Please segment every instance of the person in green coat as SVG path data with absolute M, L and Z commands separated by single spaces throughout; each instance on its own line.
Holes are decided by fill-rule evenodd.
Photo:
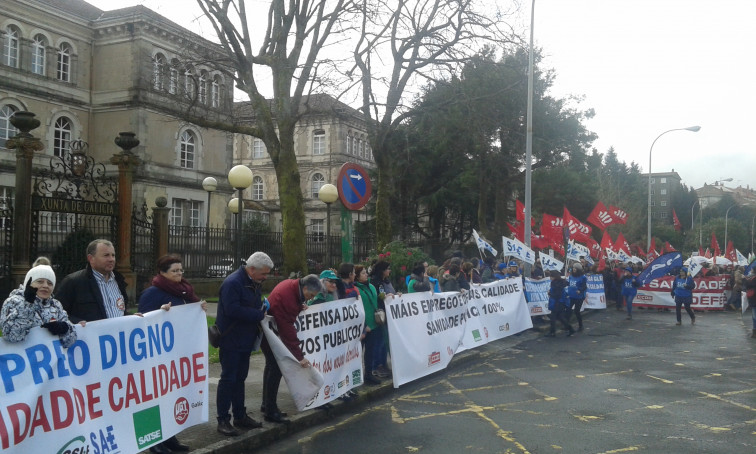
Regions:
M 337 283 L 339 280 L 334 271 L 330 269 L 323 270 L 319 276 L 324 290 L 320 292 L 314 297 L 311 300 L 307 301 L 307 305 L 310 306 L 327 302 L 337 299 Z
M 369 283 L 367 270 L 361 265 L 356 265 L 355 268 L 356 279 L 355 286 L 359 291 L 365 312 L 365 326 L 363 331 L 362 340 L 364 351 L 364 368 L 365 374 L 364 383 L 371 385 L 376 385 L 381 383 L 380 377 L 373 374 L 373 369 L 374 359 L 382 334 L 375 320 L 375 312 L 378 308 L 378 294 L 376 289 L 373 285 Z

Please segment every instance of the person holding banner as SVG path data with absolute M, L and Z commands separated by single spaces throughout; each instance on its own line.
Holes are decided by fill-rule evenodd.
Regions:
M 583 272 L 583 267 L 579 262 L 572 265 L 571 272 L 568 283 L 568 294 L 571 307 L 579 324 L 578 331 L 583 331 L 583 321 L 581 311 L 584 300 L 585 302 L 587 287 L 587 279 Z
M 561 322 L 565 330 L 569 331 L 568 337 L 573 335 L 575 332 L 568 320 L 568 315 L 569 303 L 567 293 L 568 282 L 562 277 L 560 271 L 553 270 L 548 273 L 551 280 L 550 288 L 548 294 L 549 300 L 548 307 L 550 311 L 550 331 L 546 337 L 556 337 L 556 324 L 557 320 Z
M 3 339 L 8 342 L 23 342 L 32 328 L 39 327 L 45 328 L 53 335 L 58 337 L 62 346 L 66 349 L 75 343 L 77 338 L 75 329 L 61 303 L 52 297 L 52 293 L 55 286 L 56 278 L 54 271 L 49 265 L 38 265 L 29 270 L 24 279 L 25 284 L 12 291 L 3 304 L 0 314 L 0 327 L 3 333 Z
M 339 299 L 345 298 L 358 297 L 359 293 L 354 284 L 355 279 L 354 264 L 345 262 L 340 264 L 338 272 L 341 282 L 337 284 L 339 292 Z
M 207 303 L 196 295 L 192 286 L 183 276 L 184 271 L 181 258 L 175 255 L 166 255 L 159 258 L 157 262 L 158 273 L 152 280 L 152 285 L 143 292 L 139 299 L 138 310 L 142 314 L 159 309 L 168 310 L 173 306 L 199 302 L 205 312 L 207 308 Z
M 225 278 L 220 288 L 218 309 L 216 323 L 222 334 L 219 349 L 221 372 L 217 390 L 216 406 L 217 408 L 218 432 L 227 436 L 235 436 L 240 434 L 235 428 L 259 428 L 263 425 L 246 414 L 245 403 L 245 381 L 248 375 L 251 352 L 255 349 L 259 334 L 259 324 L 263 319 L 268 308 L 263 300 L 262 293 L 262 283 L 267 277 L 274 265 L 269 256 L 262 252 L 255 252 L 247 259 L 246 264 Z M 231 416 L 229 410 L 234 414 L 234 426 L 230 422 Z
M 321 282 L 323 285 L 323 290 L 320 292 L 313 298 L 307 301 L 308 306 L 320 304 L 338 299 L 338 292 L 337 283 L 340 281 L 332 269 L 327 269 L 321 272 L 320 277 Z
M 431 291 L 432 288 L 429 279 L 426 274 L 426 268 L 423 262 L 416 262 L 411 271 L 410 279 L 408 283 L 408 293 Z
M 323 290 L 322 284 L 317 275 L 311 274 L 299 279 L 288 279 L 281 282 L 273 289 L 268 298 L 270 305 L 269 313 L 274 319 L 278 333 L 278 337 L 303 368 L 311 367 L 311 363 L 304 355 L 301 349 L 296 329 L 294 325 L 300 313 L 308 307 L 306 302 L 314 297 Z M 282 373 L 267 339 L 264 337 L 261 346 L 265 359 L 265 368 L 263 374 L 263 413 L 266 421 L 280 423 L 288 423 L 289 421 L 279 409 L 277 403 L 277 395 L 280 384 Z
M 359 289 L 361 299 L 365 313 L 365 324 L 362 335 L 362 342 L 364 350 L 364 383 L 371 385 L 379 385 L 381 381 L 377 374 L 374 374 L 375 358 L 380 348 L 380 343 L 382 340 L 382 333 L 375 319 L 375 312 L 378 308 L 378 294 L 376 289 L 373 285 L 369 283 L 367 271 L 362 265 L 355 265 L 355 271 L 357 278 L 355 285 Z
M 681 306 L 684 305 L 687 312 L 691 319 L 691 324 L 695 324 L 695 315 L 691 309 L 692 299 L 692 292 L 695 287 L 694 279 L 688 275 L 688 267 L 682 267 L 679 272 L 679 276 L 674 279 L 671 293 L 676 305 L 676 316 L 677 320 L 676 325 L 681 325 Z
M 624 275 L 621 281 L 621 295 L 625 302 L 627 313 L 627 320 L 632 320 L 632 302 L 637 293 L 637 289 L 640 285 L 636 276 L 633 275 L 633 271 L 631 267 L 626 267 L 624 273 Z
M 376 289 L 378 293 L 378 307 L 386 312 L 385 299 L 389 297 L 393 298 L 397 293 L 390 279 L 391 268 L 389 262 L 381 260 L 374 265 L 371 271 L 371 277 L 370 282 Z M 380 378 L 390 377 L 391 373 L 388 364 L 388 349 L 389 343 L 388 332 L 388 328 L 385 324 L 378 328 L 381 333 L 381 340 L 374 362 L 374 369 Z M 401 296 L 400 292 L 397 296 Z

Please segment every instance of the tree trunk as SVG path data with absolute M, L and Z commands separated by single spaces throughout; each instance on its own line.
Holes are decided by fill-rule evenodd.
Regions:
M 294 150 L 293 135 L 280 133 L 281 146 L 278 163 L 275 165 L 283 223 L 283 242 L 284 270 L 286 274 L 293 272 L 307 273 L 306 250 L 306 238 L 303 195 L 301 187 L 300 176 Z
M 392 234 L 391 219 L 389 208 L 392 188 L 391 185 L 391 179 L 387 176 L 385 171 L 382 166 L 378 165 L 378 187 L 375 213 L 376 219 L 377 247 L 380 252 L 384 247 L 391 242 L 393 238 Z

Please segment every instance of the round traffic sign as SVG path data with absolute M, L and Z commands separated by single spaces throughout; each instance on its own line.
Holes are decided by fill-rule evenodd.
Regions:
M 368 174 L 366 170 L 358 164 L 348 162 L 343 164 L 340 170 L 337 181 L 337 186 L 340 200 L 347 209 L 352 210 L 358 210 L 367 204 L 371 196 L 371 182 Z

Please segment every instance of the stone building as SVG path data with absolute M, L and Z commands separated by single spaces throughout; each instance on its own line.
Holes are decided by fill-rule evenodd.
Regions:
M 229 121 L 233 106 L 233 85 L 225 72 L 200 62 L 214 62 L 221 53 L 218 46 L 142 6 L 104 11 L 80 0 L 15 0 L 4 3 L 0 13 L 0 36 L 2 43 L 0 66 L 0 198 L 10 198 L 15 179 L 13 154 L 5 148 L 5 141 L 16 132 L 8 120 L 14 111 L 22 110 L 34 112 L 42 125 L 31 133 L 43 140 L 45 147 L 34 159 L 34 166 L 46 166 L 52 156 L 65 157 L 72 142 L 80 139 L 88 143 L 88 154 L 97 162 L 106 162 L 118 150 L 113 141 L 120 131 L 133 131 L 141 143 L 134 151 L 143 162 L 135 174 L 133 196 L 134 204 L 153 206 L 156 197 L 165 196 L 171 209 L 171 224 L 198 226 L 205 224 L 208 196 L 201 184 L 205 177 L 214 176 L 220 187 L 212 196 L 219 203 L 211 203 L 211 218 L 225 222 L 227 215 L 226 203 L 232 191 L 225 176 L 232 163 L 232 135 L 223 131 L 205 128 L 182 120 L 187 114 L 209 120 Z M 56 225 L 65 229 L 66 219 L 58 219 Z M 115 172 L 114 167 L 107 164 L 108 172 Z

